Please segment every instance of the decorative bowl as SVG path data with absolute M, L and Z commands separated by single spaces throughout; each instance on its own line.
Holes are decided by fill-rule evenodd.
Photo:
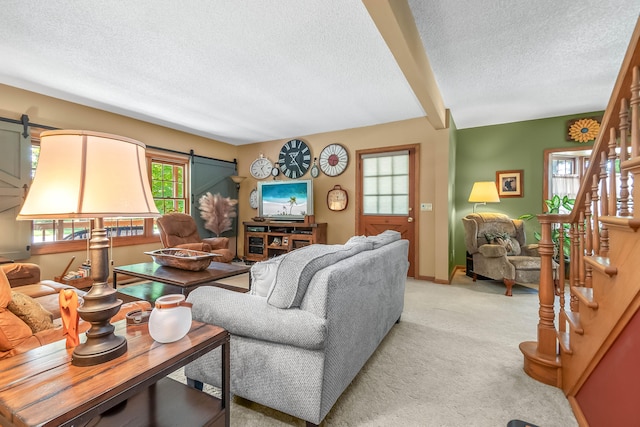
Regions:
M 161 265 L 185 270 L 196 271 L 200 271 L 206 269 L 210 264 L 213 258 L 217 256 L 217 254 L 187 249 L 175 248 L 166 248 L 144 253 L 151 256 L 155 262 Z

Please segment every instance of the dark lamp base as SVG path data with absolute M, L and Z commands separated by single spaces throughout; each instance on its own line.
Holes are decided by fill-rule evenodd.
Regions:
M 72 356 L 72 364 L 75 366 L 92 366 L 112 360 L 126 353 L 127 351 L 127 343 L 126 338 L 112 334 L 111 336 L 98 342 L 93 343 L 89 341 L 76 347 Z

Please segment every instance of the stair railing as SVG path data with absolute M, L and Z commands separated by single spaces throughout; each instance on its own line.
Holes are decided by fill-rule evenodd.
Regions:
M 608 275 L 615 274 L 615 268 L 607 264 L 610 247 L 608 224 L 625 222 L 634 228 L 640 226 L 640 212 L 636 213 L 634 220 L 633 199 L 640 199 L 640 180 L 635 187 L 630 177 L 635 175 L 640 179 L 640 18 L 636 25 L 609 102 L 602 119 L 600 131 L 592 148 L 592 152 L 572 211 L 567 215 L 543 214 L 537 216 L 541 226 L 540 255 L 542 259 L 539 292 L 540 305 L 537 341 L 521 343 L 520 348 L 524 355 L 524 369 L 532 377 L 542 382 L 562 388 L 567 393 L 577 385 L 563 382 L 563 354 L 571 355 L 573 351 L 570 341 L 570 327 L 574 328 L 574 333 L 584 333 L 580 330 L 577 313 L 580 303 L 596 308 L 598 303 L 593 298 L 592 280 L 595 267 Z M 568 284 L 569 302 L 565 301 L 565 267 L 562 261 L 554 271 L 553 257 L 556 252 L 562 260 L 565 225 L 570 238 L 570 258 Z M 559 241 L 561 246 L 555 250 L 551 237 L 553 228 L 561 233 Z M 619 169 L 619 180 L 615 173 Z

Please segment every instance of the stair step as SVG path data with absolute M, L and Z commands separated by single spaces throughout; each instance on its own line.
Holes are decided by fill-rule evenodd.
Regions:
M 617 226 L 622 227 L 626 227 L 631 228 L 635 233 L 640 227 L 640 218 L 629 217 L 611 216 L 603 216 L 599 218 L 600 221 L 609 225 Z
M 571 289 L 571 294 L 577 297 L 580 302 L 593 309 L 598 309 L 598 303 L 593 300 L 593 289 L 584 287 L 577 286 L 573 286 L 569 289 Z
M 616 266 L 611 266 L 609 258 L 605 257 L 597 256 L 586 256 L 584 258 L 585 262 L 592 266 L 592 269 L 601 273 L 606 274 L 610 277 L 616 276 L 618 270 Z
M 574 353 L 573 352 L 570 347 L 570 334 L 567 332 L 558 332 L 558 340 L 561 350 L 566 354 L 571 355 Z
M 582 326 L 581 325 L 580 318 L 580 314 L 577 312 L 571 312 L 563 311 L 564 314 L 566 319 L 569 323 L 571 327 L 572 330 L 577 334 L 582 335 L 584 334 L 584 330 Z

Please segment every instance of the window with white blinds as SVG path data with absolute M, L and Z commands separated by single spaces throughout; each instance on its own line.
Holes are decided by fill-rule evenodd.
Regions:
M 363 215 L 407 215 L 409 211 L 409 150 L 395 152 L 376 154 L 367 154 L 362 156 L 363 184 Z

